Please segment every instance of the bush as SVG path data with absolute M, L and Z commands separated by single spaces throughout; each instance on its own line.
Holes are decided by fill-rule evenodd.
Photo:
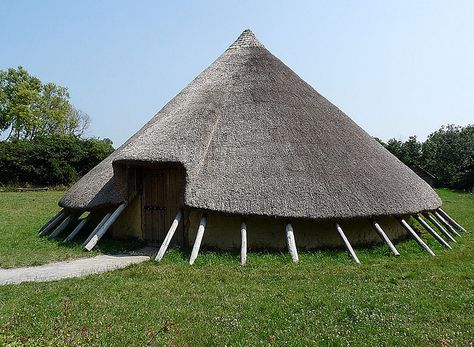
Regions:
M 108 139 L 98 139 L 92 138 L 84 139 L 74 136 L 50 136 L 46 137 L 38 137 L 32 140 L 16 140 L 0 142 L 0 185 L 23 185 L 46 186 L 67 185 L 76 181 L 96 165 L 113 151 L 112 142 Z

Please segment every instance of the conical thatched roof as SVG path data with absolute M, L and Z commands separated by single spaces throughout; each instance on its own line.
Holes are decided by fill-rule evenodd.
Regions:
M 92 209 L 107 205 L 117 204 L 124 200 L 114 176 L 128 164 L 139 163 L 179 162 L 185 167 L 187 176 L 185 195 L 185 204 L 190 207 L 231 213 L 319 219 L 350 218 L 384 215 L 399 215 L 438 208 L 442 202 L 432 188 L 385 149 L 340 110 L 322 96 L 271 53 L 258 41 L 250 30 L 246 30 L 225 52 L 161 110 L 134 136 L 74 185 L 59 202 L 61 206 L 76 209 Z

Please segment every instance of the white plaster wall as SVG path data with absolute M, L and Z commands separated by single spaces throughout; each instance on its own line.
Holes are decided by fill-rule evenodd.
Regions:
M 286 249 L 285 236 L 285 220 L 262 217 L 246 217 L 247 229 L 247 241 L 249 249 Z M 237 216 L 231 216 L 214 213 L 208 214 L 207 222 L 202 244 L 203 247 L 219 248 L 227 250 L 240 248 L 240 228 L 241 218 Z M 298 249 L 312 249 L 321 248 L 344 247 L 341 239 L 335 228 L 334 223 L 309 221 L 292 221 L 296 242 Z M 353 246 L 373 244 L 377 244 L 383 242 L 372 228 L 367 219 L 347 221 L 339 223 Z M 385 217 L 376 219 L 392 241 L 406 237 L 406 233 L 394 217 Z M 195 239 L 201 215 L 199 211 L 192 210 L 189 214 L 188 242 L 191 246 Z

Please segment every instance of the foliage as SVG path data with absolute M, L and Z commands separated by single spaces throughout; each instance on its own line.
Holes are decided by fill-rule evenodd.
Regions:
M 89 124 L 89 117 L 83 112 L 73 107 L 69 101 L 69 94 L 67 88 L 51 83 L 43 83 L 36 77 L 30 75 L 21 65 L 18 69 L 10 68 L 6 71 L 0 70 L 0 134 L 5 131 L 8 133 L 7 138 L 22 139 L 32 139 L 37 136 L 58 135 L 82 135 Z
M 108 139 L 99 140 L 94 138 L 84 139 L 74 136 L 55 136 L 37 136 L 31 140 L 13 140 L 0 142 L 0 185 L 21 185 L 30 184 L 38 186 L 55 186 L 61 184 L 70 184 L 85 174 L 113 151 L 112 142 Z
M 430 135 L 423 145 L 423 162 L 426 168 L 435 174 L 440 181 L 445 183 L 446 186 L 466 190 L 474 188 L 474 125 L 464 127 L 448 125 Z
M 440 186 L 466 190 L 472 190 L 474 187 L 474 125 L 469 125 L 465 127 L 451 125 L 447 125 L 430 135 L 424 143 L 420 143 L 415 136 L 411 136 L 408 140 L 404 142 L 396 139 L 391 139 L 386 143 L 377 138 L 375 139 L 382 145 L 404 163 L 409 166 L 416 165 L 426 170 L 435 176 Z
M 193 267 L 186 262 L 190 253 L 171 249 L 160 264 L 152 261 L 109 273 L 45 283 L 29 283 L 0 287 L 0 344 L 39 346 L 51 345 L 70 346 L 78 345 L 99 346 L 107 345 L 152 346 L 306 346 L 471 346 L 474 339 L 472 320 L 474 313 L 474 233 L 462 233 L 452 250 L 444 249 L 426 234 L 421 235 L 437 255 L 432 258 L 411 239 L 396 244 L 402 256 L 395 258 L 385 245 L 356 250 L 363 264 L 355 265 L 343 249 L 301 253 L 299 264 L 293 264 L 287 253 L 249 254 L 247 266 L 240 267 L 237 254 L 202 251 Z M 79 249 L 85 234 L 71 247 L 37 237 L 36 230 L 57 211 L 58 192 L 0 193 L 0 211 L 5 212 L 0 220 L 0 265 L 18 266 L 34 261 L 39 263 L 90 254 Z M 438 191 L 443 200 L 445 210 L 469 230 L 474 230 L 474 199 L 472 194 L 455 192 L 443 189 Z

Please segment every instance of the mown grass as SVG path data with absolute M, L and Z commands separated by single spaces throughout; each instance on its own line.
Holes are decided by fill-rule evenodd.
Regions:
M 357 251 L 363 264 L 356 266 L 344 251 L 323 251 L 301 254 L 300 263 L 294 265 L 287 254 L 249 254 L 247 267 L 239 267 L 236 254 L 208 252 L 201 253 L 193 267 L 187 264 L 187 254 L 176 250 L 171 251 L 160 265 L 152 261 L 114 272 L 82 278 L 49 283 L 29 283 L 0 287 L 0 342 L 30 345 L 182 345 L 285 346 L 322 345 L 455 346 L 472 346 L 474 339 L 474 233 L 464 234 L 452 250 L 443 249 L 429 237 L 423 236 L 438 256 L 432 258 L 412 240 L 397 244 L 401 257 L 395 258 L 382 246 Z M 474 195 L 439 190 L 446 210 L 469 230 L 474 230 Z M 32 232 L 42 222 L 36 222 L 31 211 L 34 227 L 23 224 Z M 24 200 L 24 205 L 19 204 L 17 209 L 29 209 L 31 204 Z M 43 200 L 41 204 L 55 206 L 51 195 L 51 201 Z
M 95 255 L 105 252 L 118 252 L 124 249 L 124 244 L 110 240 L 104 240 L 91 252 L 84 252 L 82 245 L 85 235 L 78 237 L 76 241 L 67 245 L 61 244 L 66 234 L 61 238 L 51 240 L 46 237 L 39 238 L 37 233 L 39 229 L 55 215 L 61 209 L 57 204 L 59 198 L 65 193 L 60 191 L 47 191 L 45 192 L 0 192 L 0 268 L 6 268 L 45 264 L 45 263 Z M 139 245 L 134 242 L 133 247 Z

